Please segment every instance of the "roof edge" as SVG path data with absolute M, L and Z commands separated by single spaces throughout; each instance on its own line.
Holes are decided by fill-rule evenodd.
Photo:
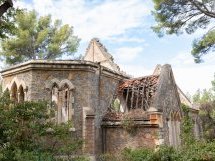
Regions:
M 37 68 L 36 65 L 56 65 L 68 65 L 68 67 L 66 68 L 71 69 L 69 68 L 73 69 L 69 66 L 73 65 L 76 66 L 86 66 L 96 68 L 100 68 L 100 66 L 101 66 L 103 70 L 109 73 L 115 74 L 119 76 L 122 76 L 126 78 L 130 78 L 129 76 L 123 73 L 117 72 L 110 69 L 101 65 L 98 63 L 93 62 L 89 61 L 81 60 L 32 60 L 19 64 L 15 65 L 5 69 L 4 68 L 1 72 L 0 70 L 1 75 L 4 75 L 6 73 L 12 73 L 16 71 L 21 71 L 23 68 L 28 69 L 32 68 L 33 67 Z

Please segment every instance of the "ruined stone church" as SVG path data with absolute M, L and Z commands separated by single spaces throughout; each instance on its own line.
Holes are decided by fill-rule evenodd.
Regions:
M 55 111 L 55 122 L 60 123 L 70 120 L 74 123 L 74 127 L 72 132 L 84 140 L 82 153 L 89 155 L 94 160 L 99 155 L 103 153 L 116 153 L 126 147 L 135 148 L 145 147 L 154 148 L 162 144 L 168 144 L 176 147 L 181 144 L 180 133 L 181 121 L 183 114 L 181 107 L 181 101 L 189 106 L 193 120 L 196 137 L 199 137 L 200 126 L 198 123 L 198 109 L 193 108 L 190 102 L 177 85 L 170 65 L 157 65 L 153 73 L 150 75 L 137 78 L 133 78 L 121 71 L 118 65 L 114 63 L 112 55 L 108 53 L 107 49 L 101 44 L 99 40 L 94 38 L 90 42 L 83 60 L 34 60 L 30 61 L 4 69 L 1 73 L 3 80 L 3 90 L 9 90 L 11 99 L 17 102 L 40 100 L 47 100 Z

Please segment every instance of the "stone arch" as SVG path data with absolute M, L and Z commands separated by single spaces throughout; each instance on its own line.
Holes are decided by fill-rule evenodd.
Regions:
M 50 91 L 51 101 L 51 107 L 54 107 L 55 109 L 55 118 L 58 123 L 67 122 L 65 121 L 71 120 L 72 116 L 74 112 L 73 111 L 72 103 L 73 103 L 73 97 L 72 89 L 74 89 L 74 85 L 67 79 L 60 81 L 57 79 L 55 78 L 50 81 L 47 81 L 45 85 L 45 88 Z
M 12 84 L 13 85 L 15 82 L 17 86 L 18 87 L 22 86 L 24 90 L 27 90 L 28 86 L 26 84 L 23 80 L 20 80 L 16 77 L 15 76 L 11 82 L 11 84 L 6 86 L 7 89 L 8 87 L 11 91 Z
M 11 99 L 14 100 L 16 101 L 14 102 L 20 102 L 20 98 L 22 103 L 24 101 L 25 101 L 27 94 L 28 87 L 24 81 L 22 80 L 20 80 L 16 77 L 15 76 L 11 82 L 10 87 L 8 84 L 7 88 L 11 89 L 8 91 L 10 91 Z M 13 96 L 15 96 L 14 93 L 14 89 L 15 91 L 14 87 L 15 87 L 14 85 L 16 85 L 16 93 L 16 97 Z M 21 99 L 20 96 L 20 91 L 21 93 Z
M 68 122 L 66 121 L 71 120 L 74 113 L 73 104 L 73 91 L 71 91 L 75 88 L 71 81 L 67 80 L 69 79 L 65 79 L 61 81 L 59 85 L 59 102 L 58 113 L 61 113 L 58 118 L 58 122 Z
M 9 84 L 7 84 L 5 88 L 4 87 L 3 92 L 7 92 L 6 91 L 10 92 L 10 88 L 11 89 Z
M 175 128 L 174 126 L 175 130 L 175 144 L 177 148 L 181 143 L 180 135 L 181 131 L 181 115 L 180 111 L 177 111 L 175 115 L 175 120 L 174 124 Z
M 168 125 L 169 131 L 169 144 L 172 146 L 177 148 L 180 144 L 180 121 L 181 119 L 180 112 L 176 111 L 171 111 L 169 115 Z
M 11 86 L 11 91 L 10 89 L 11 93 L 11 98 L 14 102 L 18 102 L 18 88 L 16 82 L 13 82 Z
M 14 82 L 15 83 L 17 87 L 19 82 L 17 78 L 18 77 L 14 77 L 11 82 L 9 86 L 9 90 L 11 91 L 12 89 L 13 84 L 14 86 Z
M 58 79 L 55 78 L 50 81 L 47 81 L 45 84 L 45 88 L 49 90 L 50 90 L 54 87 L 52 86 L 57 86 L 55 87 L 59 88 L 60 82 Z
M 175 118 L 177 121 L 181 121 L 181 116 L 180 112 L 176 112 L 175 117 Z
M 53 81 L 51 85 L 49 91 L 50 89 L 51 95 L 51 107 L 54 111 L 54 117 L 52 118 L 55 122 L 56 121 L 58 117 L 58 113 L 59 97 L 59 83 L 57 81 Z
M 23 90 L 26 91 L 28 87 L 27 87 L 26 83 L 22 80 L 20 81 L 18 81 L 18 85 L 19 87 L 22 86 Z
M 10 91 L 8 87 L 7 87 L 2 91 L 4 95 L 5 93 L 8 97 L 8 94 L 10 97 Z
M 4 91 L 5 92 L 9 92 L 9 88 L 7 86 Z
M 71 90 L 75 88 L 71 81 L 67 80 L 69 79 L 65 79 L 61 81 L 59 85 L 59 89 L 63 89 L 65 85 L 67 85 L 70 91 Z

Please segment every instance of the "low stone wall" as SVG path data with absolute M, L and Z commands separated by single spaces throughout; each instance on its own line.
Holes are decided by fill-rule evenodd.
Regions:
M 110 153 L 115 154 L 119 152 L 125 148 L 133 148 L 131 149 L 138 148 L 155 148 L 157 144 L 159 133 L 159 126 L 155 124 L 153 125 L 144 125 L 144 122 L 136 121 L 134 121 L 136 125 L 136 126 L 129 130 L 123 126 L 120 122 L 115 122 L 111 124 L 107 125 L 103 125 L 103 153 Z

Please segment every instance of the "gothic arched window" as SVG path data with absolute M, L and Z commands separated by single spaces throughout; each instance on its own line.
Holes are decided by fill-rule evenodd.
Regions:
M 55 83 L 54 83 L 51 90 L 51 110 L 53 110 L 54 114 L 53 120 L 54 119 L 56 121 L 58 113 L 57 114 L 58 108 L 58 104 L 59 100 L 58 102 L 59 96 L 58 85 Z
M 171 111 L 170 116 L 168 121 L 169 137 L 169 141 L 170 145 L 177 148 L 180 144 L 181 140 L 180 142 L 180 131 L 181 121 L 179 112 L 174 113 L 172 112 Z
M 70 110 L 69 107 L 70 103 L 69 100 L 70 96 L 70 92 L 67 84 L 65 84 L 61 91 L 62 102 L 61 105 L 61 120 L 62 122 L 66 122 L 68 121 L 70 117 L 69 118 L 70 114 Z
M 67 79 L 60 81 L 56 79 L 52 79 L 50 84 L 49 81 L 46 85 L 46 88 L 50 90 L 51 92 L 51 107 L 54 108 L 55 112 L 55 118 L 57 123 L 67 122 L 68 121 L 72 119 L 73 111 L 72 106 L 73 100 L 72 93 L 72 89 L 74 89 L 74 87 L 72 83 L 68 80 Z
M 14 82 L 11 87 L 11 98 L 14 102 L 18 102 L 18 97 L 17 84 Z
M 22 85 L 20 85 L 18 92 L 18 102 L 21 102 L 19 103 L 24 102 L 25 98 L 25 95 L 24 90 Z

